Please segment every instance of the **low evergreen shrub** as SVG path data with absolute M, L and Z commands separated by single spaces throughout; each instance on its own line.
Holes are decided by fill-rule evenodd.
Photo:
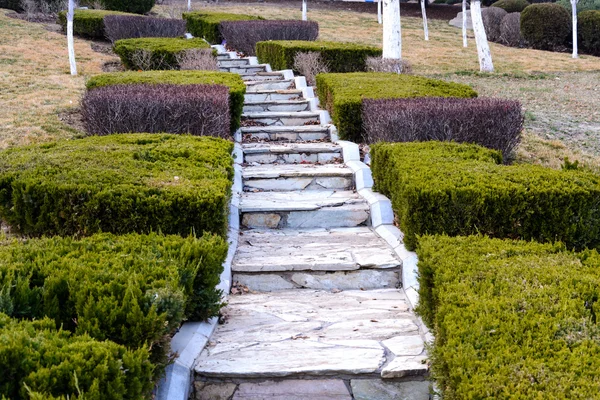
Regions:
M 559 50 L 564 48 L 570 37 L 572 29 L 571 15 L 565 8 L 557 4 L 551 3 L 546 3 L 542 4 L 533 4 L 524 9 L 521 15 L 521 33 L 530 46 L 537 49 L 546 50 Z
M 0 218 L 18 232 L 27 235 L 89 235 L 99 232 L 125 233 L 132 232 L 144 233 L 155 231 L 188 235 L 192 232 L 210 232 L 225 235 L 227 227 L 227 209 L 233 173 L 230 142 L 218 138 L 159 134 L 123 134 L 12 148 L 0 152 Z
M 577 10 L 578 14 L 585 11 L 592 11 L 590 10 L 600 11 L 600 0 L 579 0 L 577 4 Z M 572 6 L 570 0 L 560 0 L 556 3 L 564 7 L 572 15 Z
M 261 63 L 269 63 L 274 70 L 293 69 L 295 57 L 298 53 L 313 52 L 320 54 L 322 61 L 327 65 L 329 72 L 349 72 L 366 71 L 366 59 L 369 57 L 380 57 L 382 54 L 382 50 L 378 48 L 359 44 L 334 42 L 314 41 L 304 41 L 293 40 L 289 41 L 270 41 L 260 42 L 256 44 L 256 53 Z
M 358 142 L 362 139 L 362 115 L 361 111 L 363 99 L 407 98 L 426 97 L 461 97 L 468 98 L 477 96 L 476 92 L 467 85 L 446 82 L 417 76 L 369 72 L 365 73 L 357 72 L 344 74 L 338 73 L 318 74 L 317 79 L 317 92 L 321 105 L 330 112 L 333 122 L 337 127 L 339 134 L 342 139 Z
M 189 49 L 193 49 L 210 48 L 209 44 L 202 39 L 197 38 L 193 39 L 177 38 L 135 38 L 133 39 L 124 39 L 116 41 L 113 47 L 114 51 L 121 59 L 126 68 L 134 70 L 160 70 L 179 69 L 177 56 Z
M 73 29 L 74 35 L 80 36 L 86 38 L 103 40 L 106 39 L 106 33 L 105 29 L 104 18 L 109 15 L 132 15 L 116 11 L 98 10 L 81 10 L 77 9 L 74 14 L 73 21 Z M 58 21 L 62 28 L 63 32 L 66 32 L 67 22 L 67 12 L 62 10 L 59 14 Z
M 228 138 L 230 133 L 229 89 L 222 85 L 181 85 L 163 84 L 151 85 L 138 84 L 134 85 L 116 85 L 99 88 L 85 93 L 81 103 L 82 118 L 89 135 L 107 135 L 115 133 L 127 133 L 136 132 L 190 134 L 198 136 L 208 136 Z
M 56 396 L 94 400 L 141 399 L 149 396 L 153 386 L 152 377 L 154 367 L 150 362 L 147 348 L 129 350 L 125 346 L 107 341 L 97 341 L 86 334 L 75 336 L 64 330 L 57 330 L 55 322 L 47 318 L 31 321 L 18 321 L 0 312 L 0 394 L 14 400 L 36 398 L 47 400 Z M 31 396 L 30 391 L 36 393 Z
M 196 37 L 203 38 L 212 44 L 221 44 L 223 40 L 220 30 L 220 25 L 222 21 L 258 20 L 265 19 L 258 16 L 217 12 L 196 11 L 192 12 L 183 13 L 183 18 L 186 22 L 187 27 L 187 31 Z
M 526 0 L 499 0 L 492 4 L 491 7 L 497 7 L 503 9 L 508 13 L 522 12 L 526 7 L 531 4 Z
M 520 142 L 524 118 L 520 102 L 511 100 L 484 98 L 471 99 L 449 98 L 417 98 L 415 99 L 364 99 L 362 108 L 364 131 L 364 141 L 370 144 L 382 141 L 387 142 L 408 142 L 433 140 L 442 141 L 452 141 L 460 143 L 473 143 L 501 151 L 505 160 L 512 159 L 514 150 Z
M 600 331 L 596 320 L 600 283 L 600 255 L 594 250 L 577 254 L 567 251 L 560 245 L 493 239 L 477 236 L 463 237 L 422 237 L 418 250 L 420 283 L 418 311 L 432 330 L 435 338 L 430 353 L 432 374 L 444 399 L 590 399 L 598 397 L 600 362 Z
M 148 84 L 176 84 L 180 85 L 199 84 L 207 84 L 224 85 L 229 87 L 229 105 L 231 116 L 231 128 L 232 132 L 238 129 L 243 111 L 244 96 L 246 87 L 240 75 L 231 73 L 207 71 L 157 71 L 135 72 L 127 71 L 129 72 L 110 73 L 97 75 L 92 77 L 87 81 L 86 86 L 88 90 L 111 85 Z
M 378 143 L 371 147 L 372 171 L 376 189 L 390 198 L 404 236 L 406 247 L 415 249 L 419 235 L 432 234 L 444 234 L 455 236 L 479 233 L 493 237 L 543 241 L 563 241 L 570 248 L 600 247 L 600 176 L 581 170 L 554 170 L 532 165 L 503 166 L 500 152 L 469 144 L 434 142 L 416 143 Z
M 600 56 L 600 11 L 594 11 L 584 11 L 578 14 L 578 40 L 582 51 L 589 54 Z
M 256 43 L 264 41 L 315 41 L 318 36 L 319 28 L 317 23 L 313 21 L 285 20 L 249 20 L 245 21 L 223 21 L 220 25 L 220 31 L 224 39 L 229 47 L 250 56 L 256 56 Z
M 104 19 L 106 37 L 112 42 L 123 39 L 153 37 L 163 37 L 174 38 L 183 36 L 186 32 L 186 28 L 185 21 L 174 19 L 149 17 L 129 15 L 107 15 Z

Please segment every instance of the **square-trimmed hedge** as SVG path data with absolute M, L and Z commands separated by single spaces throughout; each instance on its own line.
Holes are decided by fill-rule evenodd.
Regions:
M 265 19 L 259 16 L 217 12 L 196 11 L 183 13 L 183 18 L 186 22 L 188 32 L 196 37 L 203 38 L 212 44 L 222 44 L 223 38 L 220 32 L 220 23 L 223 21 L 259 20 Z
M 87 38 L 105 40 L 106 37 L 104 21 L 104 17 L 108 15 L 123 15 L 134 16 L 137 14 L 133 14 L 116 11 L 102 10 L 81 10 L 77 9 L 74 13 L 73 22 L 73 29 L 74 35 L 76 35 Z M 59 13 L 58 22 L 62 27 L 63 31 L 66 32 L 67 22 L 67 12 L 63 11 Z
M 600 255 L 595 251 L 586 251 L 578 254 L 566 251 L 562 245 L 493 239 L 478 236 L 464 237 L 428 236 L 421 239 L 419 247 L 420 303 L 417 310 L 433 330 L 435 340 L 430 355 L 432 362 L 432 374 L 445 399 L 590 399 L 598 397 L 600 382 L 600 330 L 596 322 L 600 292 Z
M 562 241 L 571 248 L 600 247 L 600 175 L 580 170 L 555 170 L 532 165 L 501 165 L 502 157 L 499 152 L 475 145 L 440 142 L 423 142 L 419 143 L 378 143 L 371 147 L 372 162 L 371 166 L 376 189 L 390 198 L 401 229 L 405 235 L 404 240 L 407 247 L 414 250 L 420 235 L 431 234 L 466 235 L 479 233 L 499 238 L 534 240 L 543 242 Z
M 187 235 L 193 232 L 200 234 L 205 231 L 224 235 L 227 229 L 228 205 L 233 175 L 231 151 L 233 146 L 231 142 L 218 138 L 159 134 L 119 134 L 6 149 L 0 153 L 0 217 L 14 229 L 26 235 L 89 235 L 99 232 L 125 233 L 134 232 L 143 233 L 159 231 L 163 233 Z
M 191 39 L 181 38 L 133 38 L 117 40 L 114 44 L 113 50 L 121 59 L 126 68 L 134 70 L 160 70 L 179 69 L 179 64 L 176 56 L 188 50 L 210 48 L 210 46 L 205 40 L 198 38 Z M 144 51 L 149 53 L 151 58 L 147 65 L 140 65 L 140 61 L 136 59 L 136 52 Z
M 329 111 L 333 122 L 337 127 L 341 139 L 360 142 L 362 135 L 362 99 L 434 97 L 451 97 L 470 98 L 477 97 L 477 93 L 467 85 L 409 75 L 402 75 L 391 73 L 364 72 L 342 74 L 338 73 L 319 74 L 316 79 L 317 87 L 317 92 L 321 105 Z
M 128 72 L 109 73 L 97 75 L 89 79 L 86 84 L 87 89 L 91 90 L 95 88 L 110 85 L 137 84 L 215 84 L 228 86 L 230 90 L 229 95 L 231 118 L 231 125 L 232 131 L 238 130 L 240 124 L 241 116 L 243 112 L 244 98 L 246 87 L 240 75 L 232 73 L 213 71 L 150 71 L 138 72 L 126 71 Z
M 382 54 L 382 50 L 376 47 L 352 43 L 333 42 L 323 41 L 301 41 L 291 40 L 289 41 L 270 41 L 260 42 L 256 44 L 256 53 L 261 63 L 269 63 L 274 70 L 293 69 L 296 54 L 302 52 L 316 52 L 320 54 L 322 59 L 327 65 L 330 72 L 342 73 L 364 71 L 366 70 L 366 59 L 369 57 L 380 57 Z
M 148 397 L 154 385 L 152 379 L 154 367 L 150 362 L 148 348 L 142 348 L 131 350 L 110 341 L 98 341 L 86 335 L 73 336 L 68 331 L 56 329 L 55 322 L 47 318 L 31 321 L 19 321 L 0 312 L 0 389 L 0 393 L 10 399 L 35 399 L 76 398 L 80 395 L 87 399 L 139 399 Z M 25 385 L 32 391 L 28 391 Z

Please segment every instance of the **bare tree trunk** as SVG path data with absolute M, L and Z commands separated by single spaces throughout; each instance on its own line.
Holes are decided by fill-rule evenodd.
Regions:
M 471 2 L 471 15 L 477 48 L 480 64 L 480 72 L 493 72 L 494 70 L 491 53 L 483 24 L 481 10 L 481 0 L 476 0 Z
M 190 11 L 191 11 L 191 0 L 188 0 L 187 6 L 187 10 Z
M 73 26 L 74 11 L 75 5 L 75 0 L 69 0 L 68 6 L 67 21 L 67 33 L 68 49 L 70 68 L 70 72 L 73 76 L 77 75 L 77 71 L 75 55 L 74 47 Z
M 430 40 L 429 39 L 429 35 L 427 19 L 426 11 L 425 2 L 430 0 L 420 0 L 422 13 L 424 32 L 424 36 L 426 41 Z
M 572 58 L 578 58 L 578 35 L 577 22 L 578 24 L 577 17 L 577 5 L 579 1 L 580 0 L 571 0 L 572 10 L 572 33 L 573 49 Z
M 307 21 L 307 0 L 303 0 L 302 3 L 302 19 L 303 21 Z
M 462 3 L 462 13 L 463 17 L 462 22 L 462 29 L 463 43 L 463 47 L 467 47 L 468 46 L 467 39 L 467 0 L 463 0 Z
M 383 0 L 383 58 L 396 59 L 402 59 L 402 54 L 401 28 L 400 11 L 400 5 L 399 0 Z
M 378 23 L 381 24 L 382 24 L 382 7 L 381 0 L 378 0 L 377 3 L 377 13 Z

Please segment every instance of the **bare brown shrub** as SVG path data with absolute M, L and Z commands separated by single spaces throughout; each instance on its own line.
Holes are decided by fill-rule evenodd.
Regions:
M 367 70 L 373 72 L 385 72 L 401 74 L 410 74 L 412 71 L 412 67 L 410 63 L 406 60 L 402 59 L 398 60 L 394 59 L 386 59 L 379 57 L 367 57 L 366 62 Z
M 181 70 L 219 70 L 218 65 L 212 49 L 190 49 L 176 54 L 176 60 Z
M 305 77 L 309 86 L 316 86 L 316 74 L 329 72 L 329 68 L 326 62 L 322 58 L 321 54 L 317 52 L 300 52 L 295 55 L 294 60 L 293 68 Z

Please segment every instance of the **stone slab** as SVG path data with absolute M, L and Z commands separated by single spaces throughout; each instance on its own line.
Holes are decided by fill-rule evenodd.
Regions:
M 350 381 L 353 395 L 355 400 L 429 400 L 429 387 L 430 383 L 426 381 L 387 382 L 379 379 L 354 379 Z
M 344 382 L 338 379 L 316 379 L 314 380 L 286 380 L 277 382 L 273 381 L 269 381 L 257 383 L 241 383 L 232 400 L 257 400 L 261 399 L 278 400 L 353 400 Z
M 420 335 L 413 335 L 415 336 L 396 337 L 383 341 L 383 345 L 391 351 L 397 356 L 414 356 L 421 355 L 424 350 L 424 343 Z
M 276 154 L 285 153 L 341 153 L 341 146 L 330 143 L 248 143 L 241 145 L 245 154 L 251 154 L 272 153 Z
M 242 212 L 311 211 L 327 207 L 338 207 L 346 205 L 363 205 L 360 209 L 365 211 L 369 209 L 367 203 L 358 195 L 354 192 L 350 191 L 318 190 L 311 190 L 304 192 L 295 191 L 287 192 L 269 192 L 243 193 L 240 202 L 240 208 Z
M 409 376 L 424 376 L 428 371 L 427 356 L 401 356 L 393 359 L 388 365 L 384 367 L 381 373 L 382 378 L 386 379 L 395 378 L 401 378 Z
M 337 289 L 339 290 L 362 289 L 366 290 L 384 288 L 397 288 L 400 284 L 400 279 L 399 272 L 394 271 L 360 270 L 351 272 L 338 272 L 318 275 L 307 273 L 294 273 L 291 277 L 291 281 L 304 288 L 327 290 Z
M 242 175 L 244 179 L 274 179 L 284 177 L 334 177 L 352 177 L 352 170 L 342 164 L 308 165 L 302 165 L 281 165 L 275 168 L 271 165 L 267 165 L 249 166 L 243 169 Z
M 237 384 L 229 383 L 212 383 L 196 381 L 194 384 L 195 393 L 194 400 L 229 400 L 236 390 L 237 388 Z
M 243 285 L 248 287 L 251 290 L 263 292 L 267 292 L 291 289 L 295 288 L 295 285 L 278 275 L 270 274 L 262 274 L 258 275 L 246 274 L 236 274 L 233 279 Z

